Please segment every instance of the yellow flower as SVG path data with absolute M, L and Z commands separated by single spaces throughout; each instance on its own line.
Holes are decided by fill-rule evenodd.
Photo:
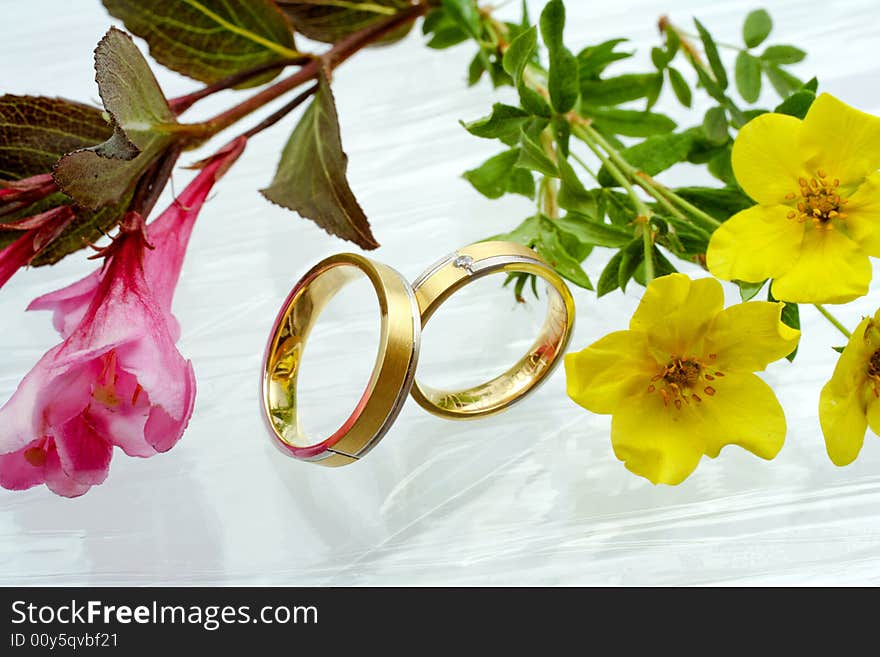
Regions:
M 784 413 L 771 388 L 752 373 L 789 354 L 797 344 L 800 333 L 779 321 L 783 303 L 747 302 L 723 309 L 723 290 L 719 282 L 709 278 L 692 281 L 683 274 L 671 274 L 650 282 L 628 330 L 611 333 L 582 351 L 565 355 L 568 396 L 591 412 L 612 415 L 611 438 L 615 454 L 633 472 L 655 483 L 679 484 L 695 469 L 704 453 L 714 459 L 725 445 L 736 444 L 763 458 L 772 459 L 782 447 L 786 430 Z
M 876 434 L 880 434 L 880 309 L 873 318 L 864 318 L 854 332 L 839 359 L 831 378 L 821 391 L 819 407 L 820 421 L 829 457 L 838 466 L 848 465 L 857 457 L 862 447 L 867 426 Z
M 708 270 L 718 278 L 756 282 L 772 277 L 774 297 L 797 303 L 844 303 L 865 294 L 872 276 L 868 256 L 880 257 L 880 119 L 854 109 L 826 93 L 816 99 L 804 120 L 772 113 L 759 116 L 741 128 L 733 147 L 732 164 L 739 185 L 759 204 L 736 214 L 714 232 L 707 251 Z

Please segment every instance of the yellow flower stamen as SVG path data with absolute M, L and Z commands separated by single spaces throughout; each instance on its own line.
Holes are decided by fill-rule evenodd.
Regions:
M 803 177 L 799 179 L 799 194 L 790 193 L 785 196 L 785 200 L 794 201 L 799 195 L 800 199 L 793 207 L 797 209 L 787 213 L 787 218 L 803 223 L 809 220 L 818 226 L 832 228 L 831 221 L 835 219 L 845 219 L 847 215 L 841 209 L 849 201 L 841 197 L 838 190 L 840 183 L 839 179 L 829 180 L 827 174 L 824 170 L 820 169 L 816 173 L 816 177 L 808 180 Z
M 663 399 L 665 406 L 674 405 L 677 409 L 681 409 L 683 404 L 690 404 L 690 402 L 701 403 L 704 399 L 696 392 L 701 391 L 709 396 L 713 396 L 716 391 L 711 385 L 701 386 L 703 381 L 714 381 L 716 376 L 723 376 L 722 372 L 717 371 L 712 374 L 706 371 L 706 363 L 695 357 L 683 357 L 672 355 L 669 361 L 660 372 L 652 377 L 646 392 L 652 393 L 658 390 Z M 717 354 L 709 354 L 708 359 L 713 360 L 717 358 Z M 660 383 L 661 387 L 657 387 L 656 383 Z
M 868 363 L 867 371 L 867 375 L 873 384 L 873 393 L 876 398 L 880 398 L 880 349 L 876 349 L 871 356 Z

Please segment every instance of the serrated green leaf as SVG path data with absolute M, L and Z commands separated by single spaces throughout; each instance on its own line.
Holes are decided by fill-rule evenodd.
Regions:
M 646 97 L 650 92 L 659 76 L 656 72 L 646 74 L 628 74 L 602 79 L 587 79 L 581 81 L 580 90 L 582 103 L 593 106 L 605 106 L 616 105 Z
M 520 154 L 519 149 L 515 148 L 492 157 L 485 162 L 480 167 L 464 172 L 463 177 L 471 183 L 478 192 L 491 199 L 496 199 L 507 193 L 521 194 L 533 200 L 535 192 L 535 183 L 532 174 L 526 170 L 515 166 Z
M 348 159 L 342 148 L 337 112 L 328 80 L 322 71 L 319 77 L 319 87 L 314 99 L 301 118 L 284 148 L 278 168 L 272 183 L 260 192 L 270 201 L 297 212 L 304 217 L 312 220 L 329 233 L 353 242 L 366 249 L 372 249 L 379 246 L 372 234 L 367 218 L 354 196 L 346 177 Z
M 709 141 L 714 144 L 726 144 L 729 140 L 727 112 L 721 107 L 713 107 L 708 110 L 704 116 L 702 126 L 704 134 Z
M 488 116 L 469 123 L 462 123 L 463 127 L 472 134 L 481 138 L 498 139 L 509 145 L 515 144 L 519 139 L 520 133 L 530 115 L 522 109 L 501 103 L 493 105 L 492 113 Z
M 774 109 L 774 112 L 804 119 L 806 115 L 816 98 L 815 92 L 803 89 L 794 93 L 786 99 Z
M 735 69 L 735 77 L 737 89 L 744 100 L 750 103 L 754 103 L 758 99 L 761 89 L 761 73 L 762 69 L 760 60 L 744 51 L 741 51 L 736 58 Z
M 805 86 L 800 79 L 774 64 L 768 64 L 765 68 L 765 72 L 769 81 L 776 91 L 782 98 L 786 98 L 803 87 Z
M 64 153 L 98 144 L 110 137 L 112 130 L 99 109 L 70 101 L 54 98 L 5 95 L 0 100 L 0 179 L 14 180 L 48 172 Z M 107 206 L 94 212 L 82 208 L 74 207 L 76 217 L 56 238 L 43 248 L 31 262 L 33 266 L 52 264 L 96 241 L 119 222 L 130 199 L 125 196 L 119 204 Z M 41 212 L 60 205 L 71 205 L 73 200 L 58 192 L 32 206 L 23 209 L 20 213 L 7 216 L 5 220 L 13 220 Z M 14 231 L 0 231 L 0 249 L 18 237 Z
M 748 48 L 752 48 L 761 44 L 769 35 L 772 30 L 772 19 L 766 10 L 762 9 L 752 11 L 748 14 L 744 22 L 743 29 L 743 38 L 744 42 Z
M 588 79 L 598 79 L 610 63 L 631 57 L 633 53 L 616 51 L 616 46 L 628 40 L 620 38 L 603 42 L 597 45 L 584 48 L 577 56 L 579 63 L 579 76 L 582 82 Z
M 806 56 L 806 52 L 796 47 L 788 45 L 776 45 L 767 47 L 761 55 L 761 59 L 767 62 L 780 65 L 788 65 L 797 63 L 803 60 Z
M 675 68 L 671 67 L 667 69 L 671 86 L 677 98 L 682 105 L 689 108 L 692 103 L 692 93 L 690 87 L 682 74 Z
M 592 282 L 582 268 L 579 261 L 566 250 L 560 238 L 556 227 L 549 221 L 543 221 L 541 230 L 540 238 L 536 246 L 538 252 L 557 272 L 561 276 L 578 286 L 589 290 L 593 290 Z
M 636 270 L 642 263 L 644 259 L 644 245 L 641 237 L 633 239 L 621 252 L 622 256 L 619 267 L 618 274 L 618 285 L 621 290 L 625 292 L 627 284 L 634 274 Z
M 115 28 L 110 28 L 95 49 L 96 81 L 114 130 L 110 138 L 98 145 L 71 152 L 60 159 L 54 168 L 54 176 L 61 189 L 83 207 L 93 210 L 103 206 L 117 203 L 130 192 L 146 167 L 175 140 L 174 133 L 166 128 L 176 124 L 176 120 L 151 70 L 129 35 Z
M 623 255 L 623 251 L 618 251 L 609 261 L 603 270 L 597 283 L 596 290 L 599 298 L 619 288 L 619 270 Z
M 123 21 L 128 30 L 147 41 L 151 55 L 160 63 L 182 74 L 207 83 L 215 82 L 238 72 L 298 56 L 292 32 L 285 16 L 272 0 L 225 0 L 221 2 L 209 0 L 102 0 L 110 14 Z M 245 87 L 264 83 L 277 75 L 279 70 L 266 72 L 239 85 Z
M 672 132 L 676 127 L 676 123 L 665 115 L 649 112 L 611 108 L 591 108 L 584 112 L 592 117 L 598 126 L 615 134 L 633 137 L 645 137 Z
M 728 80 L 725 68 L 722 62 L 718 52 L 717 46 L 713 38 L 706 28 L 695 17 L 694 22 L 700 36 L 706 55 L 709 64 L 718 86 L 723 92 L 728 86 Z
M 311 39 L 327 43 L 335 43 L 356 32 L 386 20 L 395 12 L 404 10 L 411 6 L 407 0 L 274 0 L 286 14 L 296 31 Z M 375 46 L 396 42 L 406 36 L 413 24 L 409 23 L 394 30 L 376 41 Z M 199 0 L 204 4 L 219 4 L 214 0 Z
M 689 132 L 652 136 L 637 144 L 621 151 L 621 155 L 626 161 L 639 170 L 651 176 L 656 175 L 680 162 L 685 161 L 690 150 L 693 140 L 693 134 Z M 603 186 L 614 186 L 618 184 L 603 165 L 598 174 L 598 183 Z
M 570 211 L 566 216 L 553 220 L 560 230 L 569 234 L 585 244 L 613 248 L 619 248 L 628 244 L 633 238 L 632 232 L 615 225 L 602 222 L 585 215 Z
M 559 177 L 560 173 L 556 165 L 545 152 L 538 140 L 526 130 L 522 129 L 520 136 L 520 151 L 516 166 L 536 171 L 545 175 L 553 177 Z
M 736 280 L 735 282 L 739 289 L 742 302 L 747 302 L 754 298 L 757 295 L 767 282 L 767 280 L 755 283 Z

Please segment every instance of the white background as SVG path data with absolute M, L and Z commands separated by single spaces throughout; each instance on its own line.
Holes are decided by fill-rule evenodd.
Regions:
M 196 410 L 186 437 L 171 452 L 145 461 L 116 454 L 108 481 L 77 500 L 60 499 L 43 487 L 15 493 L 0 490 L 0 584 L 246 583 L 257 584 L 721 584 L 873 583 L 880 579 L 880 440 L 870 434 L 858 462 L 839 470 L 826 457 L 816 411 L 818 392 L 833 368 L 841 338 L 811 309 L 803 308 L 804 337 L 797 362 L 774 364 L 765 375 L 786 408 L 790 430 L 785 447 L 772 463 L 730 446 L 677 488 L 657 487 L 627 472 L 611 453 L 608 416 L 593 416 L 567 400 L 561 370 L 533 396 L 503 415 L 474 423 L 451 423 L 426 414 L 410 401 L 389 435 L 363 462 L 336 471 L 285 459 L 270 446 L 261 424 L 256 393 L 261 352 L 276 309 L 294 281 L 318 259 L 351 248 L 298 217 L 265 202 L 255 191 L 268 184 L 294 117 L 254 139 L 199 218 L 174 307 L 184 329 L 180 350 L 194 361 L 200 390 Z M 334 84 L 353 186 L 383 246 L 373 255 L 410 277 L 457 247 L 511 228 L 534 209 L 523 197 L 488 202 L 459 176 L 499 150 L 496 144 L 469 136 L 457 123 L 487 114 L 492 102 L 510 98 L 510 90 L 466 89 L 465 72 L 472 46 L 430 52 L 417 31 L 397 46 L 361 53 L 337 71 Z M 0 44 L 1 90 L 96 101 L 90 52 L 111 22 L 98 1 L 2 0 L 5 27 Z M 768 4 L 777 26 L 768 43 L 795 43 L 811 54 L 796 70 L 803 78 L 817 75 L 823 88 L 860 109 L 880 114 L 877 54 L 880 14 L 875 0 L 813 2 L 785 1 Z M 420 373 L 437 381 L 475 381 L 520 356 L 543 312 L 542 302 L 519 306 L 493 282 L 459 298 L 428 327 Z M 371 364 L 377 317 L 369 297 L 350 294 L 320 324 L 307 367 L 308 423 L 329 427 L 356 397 Z M 721 41 L 739 42 L 741 21 L 754 2 L 689 0 L 597 2 L 569 1 L 568 41 L 573 50 L 614 36 L 631 36 L 638 58 L 620 69 L 647 70 L 660 12 L 685 27 L 696 14 Z M 55 267 L 19 273 L 0 293 L 0 403 L 41 355 L 57 341 L 47 314 L 23 312 L 30 299 L 82 276 L 95 266 L 78 254 Z M 577 289 L 578 324 L 571 348 L 580 349 L 609 331 L 625 327 L 642 291 L 636 286 L 601 299 Z M 835 311 L 851 327 L 879 303 L 876 283 L 868 297 Z M 169 97 L 194 89 L 196 83 L 157 67 L 158 78 Z M 697 92 L 699 112 L 689 115 L 667 94 L 659 106 L 691 125 L 708 106 Z M 232 92 L 198 105 L 191 116 L 209 116 L 234 101 Z M 706 182 L 697 169 L 681 169 L 664 178 L 673 184 Z M 599 250 L 586 264 L 594 282 L 611 253 Z M 180 190 L 192 173 L 178 170 L 174 186 Z M 776 103 L 772 90 L 765 90 L 766 106 Z

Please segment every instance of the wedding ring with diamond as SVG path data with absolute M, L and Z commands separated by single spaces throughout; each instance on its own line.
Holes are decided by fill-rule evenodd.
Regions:
M 569 341 L 573 328 L 575 313 L 574 302 L 569 288 L 548 263 L 532 250 L 516 243 L 489 241 L 470 245 L 450 254 L 423 273 L 413 284 L 423 327 L 444 301 L 463 287 L 480 278 L 497 273 L 519 273 L 532 274 L 547 283 L 548 307 L 546 318 L 537 338 L 524 356 L 510 368 L 499 376 L 476 386 L 459 390 L 439 390 L 415 381 L 410 392 L 421 407 L 436 415 L 450 419 L 466 419 L 482 417 L 504 410 L 534 390 L 558 365 Z

